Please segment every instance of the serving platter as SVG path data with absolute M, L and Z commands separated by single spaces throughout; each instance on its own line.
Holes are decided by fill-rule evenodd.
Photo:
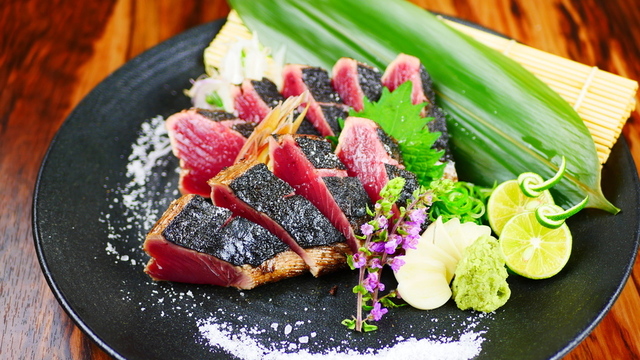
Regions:
M 280 358 L 363 358 L 367 356 L 424 358 L 537 359 L 561 358 L 587 336 L 612 306 L 627 280 L 637 252 L 640 217 L 637 172 L 624 138 L 618 142 L 603 169 L 602 184 L 606 197 L 622 210 L 617 216 L 589 208 L 568 220 L 574 236 L 573 254 L 566 268 L 556 277 L 541 282 L 510 276 L 512 297 L 503 308 L 489 314 L 458 310 L 452 300 L 441 308 L 427 312 L 405 307 L 391 310 L 376 332 L 362 334 L 349 331 L 339 323 L 355 313 L 355 296 L 349 291 L 356 282 L 356 274 L 348 271 L 316 279 L 307 275 L 247 291 L 209 286 L 154 282 L 142 271 L 148 258 L 141 247 L 146 232 L 170 202 L 177 197 L 178 161 L 169 153 L 161 119 L 191 105 L 182 90 L 190 87 L 189 81 L 203 74 L 202 51 L 224 24 L 222 20 L 199 26 L 162 43 L 128 62 L 96 87 L 72 112 L 53 140 L 41 168 L 34 195 L 33 220 L 36 249 L 42 270 L 56 298 L 75 323 L 110 355 L 118 359 L 223 359 L 234 357 L 245 359 Z

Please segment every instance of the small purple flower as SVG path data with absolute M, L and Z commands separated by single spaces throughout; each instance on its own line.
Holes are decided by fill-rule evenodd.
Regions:
M 374 273 L 369 273 L 368 277 L 363 281 L 363 285 L 368 292 L 374 292 L 376 288 L 380 288 L 380 285 L 382 285 L 379 281 L 378 273 L 376 272 L 372 272 Z M 385 289 L 383 285 L 381 290 Z
M 384 315 L 388 312 L 388 309 L 384 308 L 382 308 L 380 302 L 376 302 L 373 306 L 373 308 L 370 312 L 371 316 L 372 316 L 374 321 L 379 321 L 382 317 Z
M 381 269 L 383 267 L 381 263 L 380 258 L 374 258 L 372 259 L 371 259 L 369 267 L 372 268 L 377 268 Z
M 379 226 L 380 229 L 386 229 L 388 226 L 388 220 L 387 218 L 383 216 L 379 216 L 377 219 Z
M 419 224 L 423 224 L 426 219 L 426 208 L 420 208 L 410 211 L 409 216 L 412 222 Z
M 361 252 L 356 252 L 358 253 L 353 254 L 352 260 L 353 258 L 353 264 L 354 268 L 360 268 L 366 265 L 367 260 L 365 254 Z
M 416 222 L 408 221 L 410 222 L 405 222 L 404 227 L 404 228 L 408 235 L 419 236 L 420 234 L 421 229 L 420 227 L 420 223 Z
M 419 236 L 415 236 L 407 235 L 402 245 L 403 249 L 407 250 L 410 249 L 416 249 L 418 244 Z
M 384 246 L 386 254 L 394 254 L 397 248 L 402 242 L 402 238 L 400 235 L 396 234 L 391 234 L 388 239 Z
M 371 242 L 368 247 L 369 247 L 369 250 L 375 253 L 381 253 L 385 251 L 385 243 L 383 242 L 377 241 L 379 242 Z
M 406 263 L 405 262 L 402 258 L 398 257 L 395 257 L 388 262 L 391 268 L 394 272 L 397 272 L 400 268 L 402 266 Z
M 431 193 L 426 193 L 423 198 L 424 198 L 424 202 L 428 205 L 431 205 L 433 202 L 433 194 Z
M 362 224 L 360 229 L 363 235 L 367 236 L 372 234 L 374 230 L 374 228 L 371 224 L 367 223 L 363 224 Z

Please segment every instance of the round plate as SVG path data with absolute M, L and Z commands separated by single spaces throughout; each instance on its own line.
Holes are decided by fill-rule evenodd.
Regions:
M 147 230 L 177 196 L 177 160 L 168 152 L 161 119 L 153 119 L 158 115 L 165 117 L 191 105 L 182 90 L 190 86 L 189 81 L 203 73 L 202 52 L 224 22 L 217 21 L 187 31 L 136 57 L 97 86 L 75 109 L 58 132 L 43 163 L 35 191 L 33 218 L 36 250 L 46 279 L 64 309 L 83 331 L 111 355 L 119 359 L 193 359 L 237 357 L 247 359 L 276 358 L 305 355 L 310 358 L 347 356 L 357 358 L 373 354 L 414 357 L 418 354 L 435 357 L 497 359 L 544 359 L 561 357 L 583 340 L 612 306 L 628 277 L 636 255 L 640 214 L 637 172 L 624 138 L 617 143 L 603 171 L 603 187 L 606 197 L 623 210 L 616 216 L 597 210 L 585 210 L 568 221 L 574 235 L 574 249 L 569 263 L 559 275 L 545 281 L 531 281 L 511 275 L 512 298 L 498 312 L 487 314 L 458 310 L 452 301 L 434 311 L 419 311 L 409 307 L 394 308 L 380 323 L 380 330 L 364 334 L 349 331 L 339 323 L 355 314 L 355 296 L 350 290 L 356 282 L 356 274 L 348 271 L 316 279 L 306 275 L 247 291 L 209 286 L 155 282 L 142 272 L 148 257 L 140 248 Z

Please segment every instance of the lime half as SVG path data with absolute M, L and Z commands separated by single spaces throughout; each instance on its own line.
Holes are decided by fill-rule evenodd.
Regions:
M 570 257 L 572 244 L 572 237 L 568 226 L 564 224 L 555 229 L 547 228 L 539 223 L 534 212 L 526 212 L 515 216 L 505 224 L 499 239 L 501 248 L 504 255 L 506 264 L 513 272 L 530 279 L 544 279 L 555 275 L 563 269 Z
M 524 212 L 533 211 L 539 206 L 543 204 L 554 204 L 554 200 L 548 190 L 545 190 L 537 197 L 532 198 L 525 195 L 521 191 L 517 180 L 509 180 L 502 183 L 495 188 L 488 200 L 487 205 L 487 216 L 491 227 L 496 235 L 500 235 L 505 224 L 513 217 Z

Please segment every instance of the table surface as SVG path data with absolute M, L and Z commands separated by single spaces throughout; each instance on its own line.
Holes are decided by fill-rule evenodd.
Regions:
M 111 359 L 76 327 L 57 302 L 47 284 L 39 266 L 33 244 L 31 209 L 33 190 L 39 166 L 53 136 L 71 110 L 95 85 L 128 60 L 160 42 L 196 25 L 226 16 L 230 8 L 223 0 L 191 1 L 174 0 L 50 1 L 23 0 L 4 2 L 0 9 L 0 98 L 0 234 L 0 300 L 2 323 L 0 334 L 0 359 Z M 528 45 L 636 80 L 640 79 L 640 10 L 635 0 L 412 0 L 427 9 L 468 20 L 493 29 Z M 636 265 L 631 277 L 613 308 L 590 335 L 568 355 L 565 359 L 623 359 L 640 358 L 640 266 Z M 640 114 L 636 110 L 623 130 L 636 163 L 640 164 Z

